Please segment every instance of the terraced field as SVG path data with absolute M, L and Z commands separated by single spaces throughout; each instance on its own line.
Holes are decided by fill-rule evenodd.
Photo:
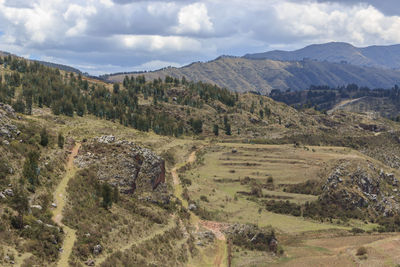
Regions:
M 297 203 L 316 200 L 318 196 L 310 195 L 289 193 L 282 190 L 283 185 L 300 183 L 309 180 L 318 180 L 327 174 L 337 160 L 349 160 L 363 157 L 359 153 L 346 148 L 334 147 L 295 147 L 291 145 L 257 145 L 245 144 L 221 143 L 204 149 L 203 163 L 198 167 L 189 171 L 185 175 L 188 179 L 192 180 L 192 184 L 189 188 L 190 195 L 192 200 L 198 200 L 200 205 L 214 212 L 217 219 L 231 222 L 256 223 L 262 226 L 270 225 L 286 233 L 293 233 L 301 231 L 320 230 L 334 228 L 344 229 L 349 227 L 317 222 L 302 218 L 272 213 L 265 210 L 260 211 L 260 205 L 251 199 L 252 197 L 245 194 L 251 190 L 250 184 L 252 180 L 265 185 L 272 179 L 273 188 L 267 186 L 262 189 L 263 199 L 277 199 Z M 369 226 L 365 226 L 357 222 L 363 227 L 371 228 Z
M 285 250 L 285 256 L 278 258 L 266 252 L 251 251 L 236 247 L 233 253 L 233 266 L 264 266 L 268 264 L 280 266 L 331 266 L 333 262 L 339 266 L 378 266 L 377 263 L 385 262 L 386 266 L 393 266 L 398 263 L 397 254 L 398 235 L 372 233 L 353 236 L 349 231 L 354 227 L 361 228 L 368 232 L 378 225 L 355 220 L 351 220 L 345 223 L 337 220 L 323 222 L 305 218 L 270 212 L 263 207 L 262 200 L 283 200 L 295 203 L 303 203 L 317 200 L 317 196 L 284 192 L 285 185 L 302 183 L 311 180 L 319 180 L 327 177 L 334 167 L 339 161 L 357 162 L 362 159 L 372 161 L 358 152 L 347 148 L 337 147 L 302 147 L 291 145 L 263 145 L 224 143 L 208 145 L 199 153 L 196 165 L 181 175 L 183 179 L 189 179 L 192 183 L 188 188 L 190 199 L 211 213 L 215 220 L 226 222 L 254 223 L 261 227 L 271 225 L 278 231 L 278 235 Z M 256 197 L 250 194 L 252 180 L 262 185 L 267 185 L 271 179 L 268 188 L 262 188 L 262 197 Z M 361 245 L 367 247 L 368 253 L 368 259 L 362 259 L 354 254 Z M 379 246 L 390 248 L 390 254 Z

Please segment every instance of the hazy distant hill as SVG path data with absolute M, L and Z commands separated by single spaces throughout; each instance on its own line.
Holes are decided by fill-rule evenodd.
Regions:
M 73 67 L 61 64 L 53 63 L 44 61 L 34 60 L 35 61 L 43 65 L 54 68 L 59 68 L 57 69 L 63 70 L 69 72 L 73 72 L 79 74 L 83 73 L 80 70 Z
M 336 63 L 345 62 L 355 65 L 362 66 L 366 66 L 386 68 L 400 68 L 400 45 L 382 46 L 372 46 L 363 48 L 359 48 L 347 43 L 333 42 L 331 43 L 311 45 L 295 51 L 281 51 L 277 50 L 263 53 L 248 54 L 243 57 L 250 59 L 268 59 L 284 61 L 297 61 L 302 60 L 305 58 L 321 61 L 338 62 Z
M 82 72 L 80 70 L 70 66 L 49 62 L 37 60 L 29 60 L 31 61 L 35 61 L 41 64 L 49 67 L 56 68 L 69 72 L 73 72 L 78 74 L 82 74 Z M 0 56 L 6 56 L 10 55 L 17 56 L 8 52 L 2 51 L 0 51 Z
M 400 83 L 400 71 L 358 66 L 347 64 L 332 63 L 307 60 L 302 61 L 288 62 L 269 60 L 252 60 L 244 58 L 224 57 L 217 58 L 219 59 L 204 63 L 194 63 L 181 68 L 168 68 L 153 72 L 127 74 L 129 76 L 145 75 L 147 79 L 163 78 L 167 75 L 179 78 L 183 76 L 190 80 L 197 81 L 202 81 L 216 84 L 222 87 L 241 92 L 246 91 L 257 91 L 263 93 L 269 92 L 273 89 L 288 89 L 301 90 L 306 89 L 311 85 L 328 85 L 332 87 L 340 86 L 355 83 L 361 86 L 366 86 L 372 88 L 390 88 L 395 84 Z M 110 75 L 104 78 L 110 81 L 122 81 L 126 74 L 117 75 Z

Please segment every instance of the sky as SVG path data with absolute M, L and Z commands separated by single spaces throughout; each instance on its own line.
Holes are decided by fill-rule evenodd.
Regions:
M 334 41 L 347 42 L 360 47 L 372 45 L 387 45 L 400 43 L 400 4 L 398 0 L 331 0 L 207 0 L 203 1 L 177 0 L 152 1 L 148 0 L 0 0 L 0 50 L 9 52 L 29 58 L 43 60 L 73 66 L 94 75 L 127 71 L 152 70 L 168 66 L 182 66 L 195 61 L 209 61 L 221 55 L 241 56 L 247 53 L 263 52 L 276 49 L 287 50 L 299 49 L 307 45 Z

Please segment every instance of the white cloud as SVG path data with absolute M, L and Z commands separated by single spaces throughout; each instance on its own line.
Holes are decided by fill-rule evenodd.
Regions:
M 345 41 L 359 46 L 400 43 L 400 10 L 396 13 L 396 2 L 392 0 L 384 1 L 393 3 L 393 12 L 382 11 L 382 4 L 372 0 L 245 0 L 174 0 L 0 0 L 0 49 L 21 55 L 28 54 L 58 59 L 56 61 L 77 66 L 94 66 L 96 73 L 108 70 L 129 70 L 135 61 L 135 67 L 144 67 L 150 61 L 160 67 L 171 62 L 182 64 L 193 61 L 212 59 L 221 54 L 242 55 L 246 53 L 265 51 L 274 48 L 299 48 L 305 45 L 330 41 Z
M 333 40 L 341 40 L 353 43 L 357 45 L 365 45 L 377 43 L 387 43 L 400 42 L 400 16 L 386 16 L 380 11 L 371 5 L 359 4 L 352 7 L 329 3 L 302 3 L 284 2 L 279 4 L 275 8 L 279 19 L 282 23 L 282 28 L 289 32 L 288 33 L 301 38 L 318 41 Z
M 175 29 L 176 33 L 180 34 L 203 33 L 209 33 L 213 31 L 213 25 L 208 15 L 208 11 L 206 5 L 203 3 L 195 3 L 183 7 L 179 10 L 178 17 L 179 25 Z
M 173 51 L 195 51 L 201 49 L 201 43 L 194 39 L 186 37 L 174 36 L 169 36 L 147 35 L 126 35 L 124 36 L 117 36 L 123 43 L 126 48 L 138 50 L 151 51 L 166 51 L 164 50 Z

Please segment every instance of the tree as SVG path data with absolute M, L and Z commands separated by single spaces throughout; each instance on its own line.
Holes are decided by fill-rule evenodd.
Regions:
M 225 126 L 225 131 L 226 135 L 231 135 L 231 127 L 229 123 L 228 122 Z
M 40 134 L 41 140 L 40 139 L 40 144 L 44 147 L 46 147 L 48 144 L 49 140 L 49 136 L 47 131 L 46 128 L 43 128 Z
M 200 134 L 202 132 L 202 128 L 203 122 L 202 123 L 201 119 L 195 119 L 192 124 L 193 130 L 195 134 Z
M 38 164 L 40 155 L 39 152 L 35 151 L 30 151 L 24 163 L 23 170 L 23 178 L 24 178 L 29 181 L 29 183 L 33 186 L 37 185 L 39 182 L 39 178 L 38 180 L 39 174 L 39 169 Z M 24 183 L 24 180 L 22 180 L 22 183 Z
M 58 134 L 58 147 L 62 149 L 64 146 L 64 138 L 61 132 Z
M 77 115 L 81 117 L 85 114 L 85 105 L 83 101 L 82 100 L 78 102 L 77 107 Z
M 11 205 L 18 213 L 18 219 L 14 225 L 15 227 L 20 229 L 23 228 L 23 217 L 29 210 L 29 200 L 26 191 L 22 188 L 24 187 L 20 187 L 15 190 L 14 197 L 12 198 Z
M 219 134 L 219 126 L 216 124 L 214 124 L 213 128 L 213 132 L 215 136 L 218 136 Z
M 112 200 L 113 196 L 112 195 L 112 191 L 111 187 L 108 183 L 104 182 L 102 186 L 102 196 L 103 200 L 102 204 L 103 208 L 107 209 L 111 207 L 112 205 Z
M 118 94 L 120 89 L 120 87 L 119 83 L 114 83 L 113 86 L 113 90 L 114 94 Z

